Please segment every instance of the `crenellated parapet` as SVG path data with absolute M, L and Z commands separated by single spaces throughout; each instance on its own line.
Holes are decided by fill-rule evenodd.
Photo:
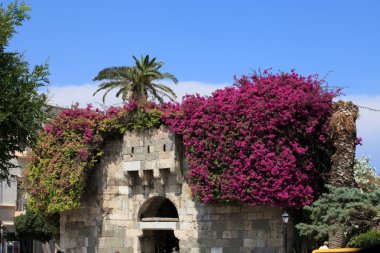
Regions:
M 153 184 L 153 180 L 159 180 L 162 185 L 167 184 L 169 175 L 176 175 L 176 181 L 179 185 L 183 183 L 183 165 L 180 148 L 180 140 L 174 133 L 169 131 L 166 128 L 162 127 L 158 129 L 142 130 L 136 130 L 126 133 L 124 137 L 123 152 L 123 175 L 128 178 L 128 185 L 131 186 L 141 183 L 143 185 L 149 185 Z

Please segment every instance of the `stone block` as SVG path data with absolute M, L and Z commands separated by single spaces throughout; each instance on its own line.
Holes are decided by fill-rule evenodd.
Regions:
M 234 228 L 235 226 L 235 230 L 244 230 L 244 221 L 240 220 L 236 221 L 235 220 L 234 226 L 235 224 Z
M 168 151 L 170 152 L 166 151 L 167 152 L 162 151 L 160 152 L 159 153 L 159 159 L 170 159 L 174 160 L 175 158 L 175 152 L 173 151 Z
M 225 229 L 225 222 L 216 220 L 212 222 L 212 230 L 217 231 L 224 231 Z
M 213 212 L 217 214 L 221 214 L 230 213 L 231 208 L 230 206 L 226 206 L 220 205 L 221 206 L 216 206 L 215 205 L 214 210 Z
M 252 227 L 252 222 L 250 220 L 246 220 L 243 222 L 243 226 L 244 230 L 250 230 Z
M 155 169 L 157 169 L 157 160 L 148 160 L 146 161 L 145 162 L 145 169 L 157 170 Z
M 199 222 L 198 225 L 199 230 L 211 230 L 211 228 L 212 222 Z
M 257 239 L 256 242 L 256 247 L 262 248 L 266 247 L 266 243 L 265 239 Z
M 101 236 L 104 237 L 111 237 L 115 235 L 115 232 L 112 230 L 103 230 Z
M 123 195 L 127 195 L 131 193 L 131 187 L 127 186 L 118 186 L 118 193 Z
M 232 238 L 244 238 L 244 231 L 240 230 L 233 230 L 232 233 Z
M 142 159 L 141 160 L 149 161 L 151 160 L 155 160 L 159 159 L 159 155 L 156 151 L 155 153 L 150 153 L 144 154 L 144 156 L 138 160 Z M 137 158 L 136 159 L 137 161 Z
M 232 232 L 230 231 L 223 231 L 222 238 L 226 238 L 231 239 L 232 237 Z
M 259 253 L 277 253 L 275 252 L 280 253 L 281 251 L 280 249 L 279 252 L 276 248 L 270 247 L 264 247 L 266 248 L 260 247 L 256 247 L 252 249 L 252 252 Z
M 132 161 L 128 162 L 124 162 L 123 165 L 123 171 L 138 171 L 142 169 L 141 162 L 142 161 Z
M 230 239 L 216 239 L 215 242 L 215 247 L 228 247 L 230 243 Z
M 163 168 L 173 168 L 174 166 L 174 160 L 172 159 L 161 159 L 159 160 L 158 161 L 158 165 L 157 163 L 158 168 L 162 169 Z
M 104 237 L 100 237 L 99 240 L 99 247 L 105 247 L 106 245 L 106 238 Z
M 211 249 L 211 253 L 223 253 L 223 248 L 221 247 L 214 248 L 216 247 L 212 248 Z
M 270 233 L 265 232 L 267 231 L 261 230 L 257 230 L 257 238 L 258 238 L 262 239 L 267 238 Z
M 264 219 L 269 219 L 278 218 L 282 216 L 280 216 L 276 217 L 274 212 L 272 211 L 274 210 L 266 210 L 268 211 L 264 212 Z
M 108 219 L 111 220 L 129 220 L 128 215 L 126 214 L 108 214 Z
M 240 247 L 239 249 L 239 253 L 252 253 L 251 250 L 251 248 L 245 247 Z
M 181 229 L 186 230 L 191 230 L 195 227 L 194 226 L 192 222 L 181 222 L 180 227 Z
M 241 247 L 227 247 L 223 249 L 223 253 L 237 253 L 239 252 L 239 248 Z
M 270 233 L 270 229 L 269 222 L 268 220 L 253 220 L 252 223 L 252 229 L 257 231 L 258 230 L 263 230 L 265 232 Z
M 258 213 L 257 211 L 257 219 L 260 220 L 264 218 L 264 216 L 263 212 L 259 211 Z
M 251 248 L 256 246 L 256 240 L 254 239 L 243 239 L 243 246 L 245 247 L 249 247 Z
M 133 155 L 138 154 L 143 154 L 147 153 L 147 147 L 143 146 L 139 146 L 141 147 L 134 147 L 133 150 Z
M 180 225 L 179 222 L 139 222 L 139 229 L 144 230 L 144 229 L 155 230 L 174 230 L 179 229 Z M 181 229 L 188 229 L 186 228 L 188 224 L 188 223 L 182 223 L 181 225 Z M 191 229 L 191 228 L 192 227 L 188 228 Z M 191 226 L 191 223 L 190 224 Z
M 96 247 L 87 247 L 87 253 L 96 253 L 97 252 L 95 248 Z
M 195 202 L 193 200 L 189 199 L 184 201 L 185 203 L 185 207 L 188 208 L 194 208 L 195 206 Z
M 210 220 L 217 221 L 224 220 L 224 216 L 221 214 L 217 214 L 214 213 L 210 214 Z

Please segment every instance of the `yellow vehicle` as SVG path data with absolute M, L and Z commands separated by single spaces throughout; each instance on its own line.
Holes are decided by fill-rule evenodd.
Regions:
M 334 248 L 330 249 L 317 249 L 312 251 L 312 253 L 348 253 L 357 252 L 361 250 L 360 248 Z

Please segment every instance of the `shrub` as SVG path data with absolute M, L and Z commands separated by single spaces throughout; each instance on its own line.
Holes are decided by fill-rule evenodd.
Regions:
M 380 231 L 369 231 L 369 232 L 358 235 L 352 238 L 348 244 L 348 247 L 362 248 L 366 248 L 378 246 L 380 245 Z

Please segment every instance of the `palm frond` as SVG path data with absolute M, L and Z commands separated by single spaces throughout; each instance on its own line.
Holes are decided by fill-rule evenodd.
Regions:
M 114 89 L 112 88 L 110 88 L 103 94 L 102 99 L 103 103 L 105 103 L 105 99 L 108 93 L 112 90 Z
M 154 98 L 157 99 L 160 104 L 164 103 L 164 100 L 162 96 L 158 95 L 158 93 L 155 89 L 151 89 L 149 90 Z
M 120 67 L 114 67 L 106 68 L 100 71 L 97 76 L 93 79 L 93 81 L 110 80 L 119 80 L 126 76 L 128 72 L 129 72 L 131 68 L 129 67 L 124 66 Z
M 156 90 L 157 95 L 163 98 L 165 98 L 165 97 L 169 99 L 171 101 L 175 101 L 175 98 L 174 98 L 170 95 L 162 91 L 158 90 Z
M 176 98 L 176 95 L 174 91 L 169 87 L 162 84 L 158 84 L 152 83 L 152 86 L 157 89 L 161 91 L 162 92 L 170 94 L 172 97 Z
M 162 78 L 167 78 L 171 80 L 176 84 L 178 83 L 178 79 L 173 75 L 167 72 L 163 72 L 165 73 L 162 73 Z
M 102 90 L 111 88 L 112 89 L 120 86 L 123 84 L 120 82 L 116 81 L 112 82 L 113 81 L 109 82 L 105 82 L 101 83 L 98 87 L 99 87 L 93 94 L 93 96 L 97 93 Z

